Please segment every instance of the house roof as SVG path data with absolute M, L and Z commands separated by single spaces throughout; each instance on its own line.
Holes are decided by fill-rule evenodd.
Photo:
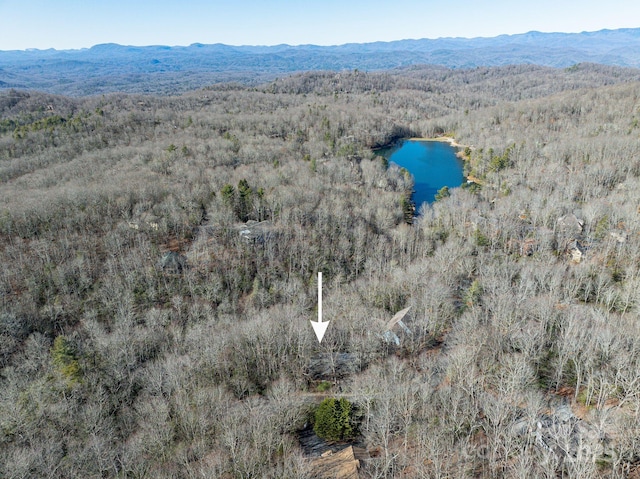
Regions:
M 260 222 L 254 220 L 250 220 L 245 223 L 239 226 L 239 235 L 244 239 L 251 242 L 256 241 L 261 241 L 265 239 L 271 232 L 272 226 L 273 226 L 271 222 L 267 220 Z
M 411 307 L 407 307 L 394 315 L 391 320 L 387 323 L 386 328 L 388 330 L 390 330 L 406 316 Z
M 575 214 L 569 214 L 558 218 L 557 222 L 559 226 L 563 228 L 577 233 L 582 233 L 584 226 L 584 220 L 577 218 Z
M 350 446 L 335 453 L 329 453 L 312 461 L 312 466 L 316 477 L 320 479 L 359 479 L 358 470 L 361 462 L 355 458 L 354 449 Z

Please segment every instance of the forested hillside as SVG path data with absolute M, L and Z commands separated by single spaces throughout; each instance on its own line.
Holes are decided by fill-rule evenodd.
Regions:
M 405 40 L 388 42 L 354 43 L 330 46 L 309 45 L 241 46 L 196 43 L 188 46 L 139 46 L 103 44 L 77 50 L 32 50 L 0 51 L 0 89 L 14 88 L 39 90 L 66 95 L 93 95 L 117 91 L 150 94 L 177 94 L 215 83 L 234 81 L 254 85 L 302 71 L 358 69 L 368 71 L 378 71 L 426 64 L 468 69 L 475 67 L 532 64 L 558 68 L 567 68 L 580 63 L 595 63 L 623 67 L 640 67 L 640 28 L 624 28 L 576 33 L 546 33 L 534 31 L 528 33 L 484 38 L 448 38 Z
M 640 453 L 640 70 L 581 64 L 566 70 L 527 66 L 455 70 L 417 66 L 391 73 L 320 72 L 295 75 L 256 87 L 224 84 L 172 97 L 113 94 L 80 99 L 7 89 L 0 97 L 0 477 L 314 478 L 321 464 L 300 440 L 313 429 L 366 450 L 357 474 L 363 478 L 511 477 L 636 478 Z M 412 191 L 412 177 L 376 154 L 376 149 L 403 137 L 455 137 L 474 183 L 454 190 L 412 219 L 403 208 Z M 317 272 L 324 277 L 324 316 L 332 322 L 320 345 L 308 321 L 317 316 Z M 386 339 L 387 321 L 407 306 L 406 333 L 398 345 Z M 340 427 L 330 421 L 333 410 L 342 413 Z

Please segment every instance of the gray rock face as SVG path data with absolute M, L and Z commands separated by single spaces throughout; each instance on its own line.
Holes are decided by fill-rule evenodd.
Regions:
M 568 403 L 561 403 L 556 405 L 549 414 L 542 414 L 534 421 L 524 418 L 517 421 L 512 425 L 512 433 L 545 450 L 553 452 L 560 462 L 606 460 L 611 454 L 608 438 L 594 426 L 576 416 Z
M 349 353 L 323 353 L 315 356 L 311 359 L 308 367 L 309 373 L 313 379 L 322 380 L 328 380 L 345 377 L 358 371 L 359 369 L 359 358 L 357 354 Z

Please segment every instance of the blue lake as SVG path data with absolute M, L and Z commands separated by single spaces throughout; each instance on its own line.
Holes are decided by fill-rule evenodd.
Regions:
M 397 165 L 406 169 L 412 174 L 415 183 L 412 198 L 418 212 L 423 202 L 432 203 L 438 190 L 445 186 L 450 188 L 460 186 L 463 182 L 463 161 L 456 156 L 456 149 L 447 143 L 439 141 L 406 140 L 393 147 L 380 150 L 378 153 Z

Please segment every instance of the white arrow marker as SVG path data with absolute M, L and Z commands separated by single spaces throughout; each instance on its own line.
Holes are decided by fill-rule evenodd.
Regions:
M 318 340 L 320 344 L 325 333 L 330 321 L 322 322 L 322 272 L 318 272 L 318 321 L 316 322 L 310 320 Z

